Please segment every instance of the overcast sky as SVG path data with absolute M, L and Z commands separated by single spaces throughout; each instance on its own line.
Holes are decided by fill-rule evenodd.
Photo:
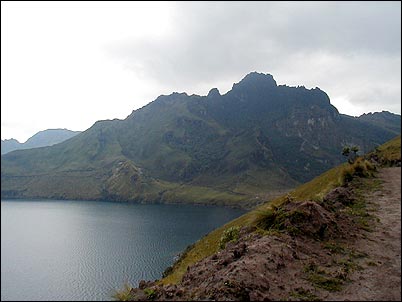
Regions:
M 133 111 L 152 101 L 159 95 L 175 92 L 204 95 L 215 86 L 224 94 L 250 71 L 270 73 L 278 83 L 292 86 L 303 85 L 309 88 L 319 87 L 329 95 L 331 102 L 341 113 L 353 115 L 384 110 L 401 114 L 401 2 L 155 2 L 16 2 L 1 1 L 1 139 L 15 138 L 23 142 L 38 131 L 53 128 L 66 128 L 72 130 L 85 130 L 98 120 L 119 118 L 123 119 Z

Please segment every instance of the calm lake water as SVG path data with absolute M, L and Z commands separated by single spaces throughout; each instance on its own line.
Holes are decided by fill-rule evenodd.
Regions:
M 115 289 L 122 288 L 125 282 L 137 286 L 140 279 L 151 280 L 160 278 L 164 269 L 173 263 L 174 257 L 192 243 L 215 228 L 243 214 L 242 210 L 221 207 L 182 205 L 148 205 L 107 202 L 73 201 L 1 201 L 1 300 L 110 300 Z

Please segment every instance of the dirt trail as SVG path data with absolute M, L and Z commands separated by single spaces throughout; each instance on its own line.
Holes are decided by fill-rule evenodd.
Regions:
M 273 234 L 266 236 L 247 228 L 240 229 L 238 242 L 228 242 L 225 249 L 189 267 L 179 285 L 161 285 L 151 281 L 141 281 L 138 288 L 131 289 L 130 295 L 136 302 L 149 299 L 182 301 L 193 300 L 210 300 L 227 301 L 250 300 L 254 301 L 277 300 L 294 300 L 381 301 L 401 301 L 401 168 L 383 168 L 379 176 L 383 183 L 382 187 L 366 197 L 367 208 L 379 219 L 378 223 L 373 219 L 373 231 L 369 232 L 360 228 L 353 220 L 354 216 L 345 213 L 345 206 L 338 200 L 348 201 L 348 188 L 338 188 L 327 195 L 329 210 L 312 201 L 303 201 L 285 204 L 282 209 L 289 215 L 276 217 L 286 217 L 281 223 L 287 223 L 289 230 L 297 229 L 299 236 L 294 236 L 284 233 Z M 318 235 L 326 239 L 340 240 L 340 246 L 344 245 L 348 248 L 340 252 L 328 248 L 329 241 L 316 240 Z M 351 264 L 350 259 L 360 270 L 344 271 L 350 266 L 344 266 L 341 262 Z M 340 279 L 343 286 L 339 292 L 337 284 Z M 300 215 L 309 218 L 300 220 Z M 353 257 L 350 251 L 357 251 Z M 338 206 L 338 211 L 330 209 Z M 325 232 L 320 232 L 325 225 Z M 353 282 L 344 282 L 349 279 Z
M 382 301 L 401 301 L 401 168 L 398 167 L 382 169 L 379 176 L 384 183 L 382 189 L 373 193 L 367 197 L 368 205 L 375 209 L 374 214 L 380 220 L 374 231 L 368 234 L 366 239 L 362 239 L 356 242 L 356 248 L 367 253 L 368 257 L 363 260 L 361 264 L 363 270 L 357 271 L 349 277 L 353 282 L 348 285 L 340 292 L 330 294 L 323 299 L 328 300 L 340 300 L 359 301 L 363 300 Z

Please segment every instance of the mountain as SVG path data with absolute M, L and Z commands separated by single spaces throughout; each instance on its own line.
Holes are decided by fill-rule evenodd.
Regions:
M 255 204 L 289 190 L 299 184 L 307 181 L 345 160 L 340 153 L 345 144 L 357 144 L 362 152 L 369 150 L 400 133 L 400 116 L 393 129 L 382 127 L 372 121 L 367 121 L 341 114 L 331 103 L 326 93 L 319 88 L 291 87 L 277 84 L 271 75 L 252 72 L 222 96 L 215 87 L 206 96 L 190 95 L 175 92 L 170 95 L 161 95 L 154 101 L 140 109 L 134 111 L 124 120 L 106 120 L 96 122 L 92 127 L 69 140 L 53 146 L 14 152 L 2 156 L 1 166 L 2 198 L 59 198 L 101 200 L 130 200 L 146 202 L 178 202 L 230 204 Z
M 51 146 L 58 143 L 62 142 L 80 133 L 80 131 L 73 131 L 65 129 L 50 129 L 42 131 L 37 133 L 31 137 L 24 143 L 19 143 L 18 140 L 13 139 L 5 140 L 1 140 L 1 153 L 2 155 L 15 150 L 35 148 L 47 146 Z
M 400 115 L 397 115 L 387 111 L 383 111 L 381 112 L 376 112 L 372 113 L 364 114 L 358 117 L 358 119 L 362 121 L 366 121 L 374 124 L 385 129 L 397 132 L 400 131 L 400 121 L 401 123 Z
M 17 140 L 12 138 L 10 139 L 1 140 L 1 153 L 2 155 L 9 152 L 19 149 L 21 149 L 20 148 L 22 144 Z

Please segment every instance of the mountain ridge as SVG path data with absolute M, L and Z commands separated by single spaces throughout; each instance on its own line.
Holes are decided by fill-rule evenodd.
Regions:
M 29 138 L 23 143 L 21 143 L 17 140 L 12 138 L 10 139 L 1 140 L 1 153 L 2 155 L 15 150 L 28 149 L 33 148 L 37 148 L 46 146 L 50 146 L 64 141 L 82 132 L 69 130 L 65 128 L 56 128 L 54 129 L 48 129 L 40 131 L 35 134 Z
M 310 179 L 342 161 L 341 148 L 347 144 L 355 144 L 365 151 L 400 133 L 400 128 L 394 120 L 386 121 L 386 127 L 340 114 L 330 102 L 328 95 L 318 88 L 278 86 L 272 76 L 259 73 L 251 73 L 223 95 L 213 88 L 207 96 L 190 95 L 176 92 L 169 95 L 161 95 L 147 105 L 134 111 L 123 120 L 118 119 L 99 121 L 87 130 L 63 143 L 37 151 L 31 150 L 2 156 L 2 197 L 26 198 L 30 197 L 51 198 L 126 200 L 148 202 L 192 202 L 234 204 L 257 204 L 269 195 L 282 193 Z

